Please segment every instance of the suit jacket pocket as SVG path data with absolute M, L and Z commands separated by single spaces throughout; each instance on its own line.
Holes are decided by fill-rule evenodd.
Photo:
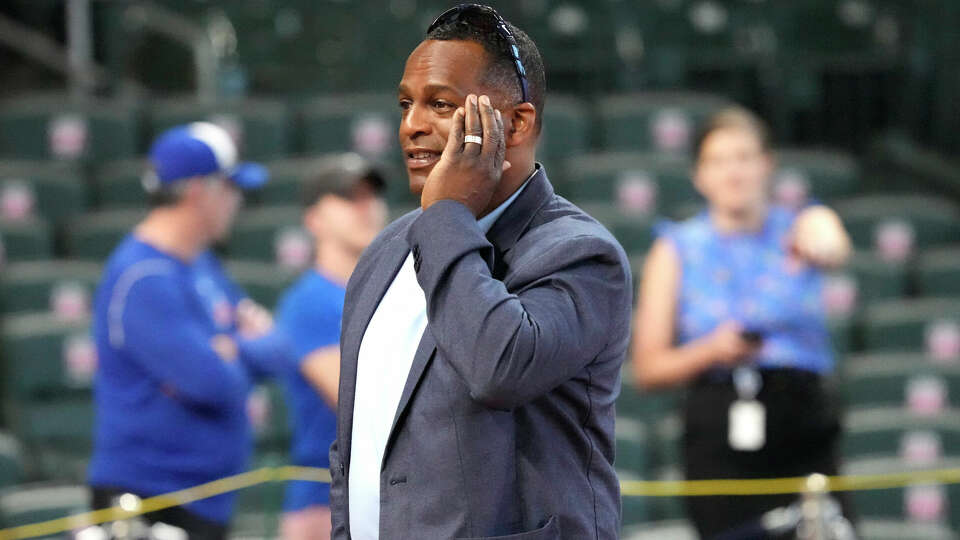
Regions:
M 503 536 L 485 537 L 460 538 L 456 540 L 560 540 L 560 535 L 559 526 L 555 516 L 550 516 L 545 525 L 535 530 Z

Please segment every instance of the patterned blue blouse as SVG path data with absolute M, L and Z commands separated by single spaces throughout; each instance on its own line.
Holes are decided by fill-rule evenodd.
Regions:
M 676 326 L 678 343 L 683 344 L 708 334 L 724 321 L 735 320 L 747 329 L 763 334 L 763 344 L 755 360 L 760 369 L 796 368 L 824 374 L 833 370 L 833 357 L 821 295 L 822 275 L 820 271 L 791 259 L 786 251 L 787 235 L 797 214 L 780 207 L 771 207 L 762 230 L 757 232 L 726 234 L 716 230 L 706 211 L 683 222 L 661 222 L 656 228 L 658 236 L 672 243 L 680 258 L 682 275 L 678 298 Z

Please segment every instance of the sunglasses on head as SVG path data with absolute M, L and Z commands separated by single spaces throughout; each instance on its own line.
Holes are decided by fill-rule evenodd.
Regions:
M 529 102 L 528 83 L 524 66 L 520 58 L 519 48 L 515 37 L 508 27 L 506 22 L 493 7 L 477 4 L 461 4 L 445 11 L 429 26 L 427 33 L 432 32 L 437 27 L 462 21 L 468 24 L 477 21 L 477 17 L 484 17 L 493 24 L 498 35 L 506 42 L 508 51 L 519 79 L 522 98 L 522 102 Z

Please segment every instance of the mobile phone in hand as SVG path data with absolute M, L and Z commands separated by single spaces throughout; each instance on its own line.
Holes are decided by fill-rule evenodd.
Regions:
M 744 330 L 740 332 L 741 338 L 751 344 L 758 344 L 762 343 L 763 339 L 763 333 L 757 330 Z

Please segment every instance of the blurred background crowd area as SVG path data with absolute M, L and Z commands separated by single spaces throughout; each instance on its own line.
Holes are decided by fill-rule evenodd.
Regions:
M 545 59 L 549 87 L 540 155 L 558 192 L 585 208 L 613 231 L 631 256 L 636 277 L 657 219 L 690 217 L 702 207 L 690 179 L 689 145 L 699 121 L 726 104 L 738 102 L 758 112 L 773 125 L 780 166 L 771 186 L 776 202 L 795 207 L 817 199 L 840 212 L 858 250 L 849 267 L 829 277 L 824 292 L 840 368 L 835 382 L 846 403 L 843 455 L 846 473 L 871 473 L 960 465 L 960 210 L 960 3 L 955 0 L 518 0 L 492 3 L 537 42 Z M 251 296 L 269 307 L 311 259 L 310 243 L 300 226 L 298 193 L 315 160 L 327 153 L 356 151 L 381 164 L 389 180 L 388 201 L 395 216 L 414 208 L 396 140 L 398 120 L 395 91 L 406 57 L 439 11 L 456 2 L 416 0 L 188 0 L 124 1 L 5 0 L 0 7 L 0 360 L 2 371 L 0 434 L 0 526 L 21 524 L 86 507 L 83 473 L 91 442 L 91 378 L 97 366 L 87 315 L 104 258 L 147 210 L 140 182 L 148 141 L 166 127 L 194 120 L 216 121 L 233 134 L 246 157 L 267 163 L 273 181 L 247 201 L 230 240 L 220 248 L 230 270 Z M 617 467 L 622 479 L 679 479 L 677 392 L 639 393 L 627 374 L 618 404 Z M 952 538 L 960 523 L 960 487 L 918 484 L 905 489 L 862 491 L 853 497 L 869 538 Z M 248 408 L 257 432 L 256 465 L 284 463 L 290 432 L 279 388 L 267 384 L 253 395 Z M 624 528 L 637 538 L 686 533 L 679 499 L 624 498 Z M 237 534 L 270 535 L 283 497 L 280 484 L 243 491 L 236 523 Z

